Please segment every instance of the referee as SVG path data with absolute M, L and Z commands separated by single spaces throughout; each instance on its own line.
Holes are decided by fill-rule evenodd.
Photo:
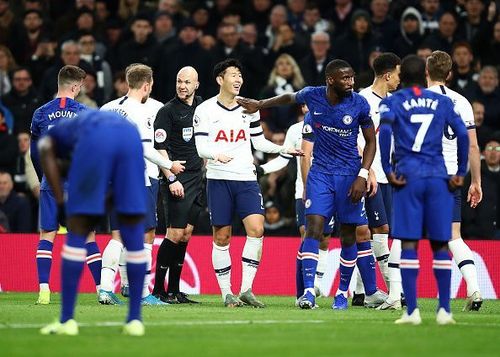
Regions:
M 192 67 L 184 67 L 177 73 L 176 88 L 176 97 L 167 102 L 159 111 L 154 124 L 155 134 L 155 148 L 162 154 L 167 156 L 172 160 L 186 160 L 185 171 L 177 176 L 168 170 L 162 169 L 160 183 L 160 189 L 164 209 L 167 228 L 166 236 L 161 245 L 157 254 L 155 283 L 153 291 L 153 295 L 165 302 L 173 304 L 180 303 L 197 303 L 180 291 L 180 278 L 188 242 L 191 237 L 195 223 L 202 208 L 202 171 L 203 161 L 198 155 L 193 134 L 193 117 L 196 106 L 202 102 L 201 96 L 194 96 L 199 84 L 197 71 Z M 169 271 L 168 290 L 165 291 L 164 284 L 167 271 Z

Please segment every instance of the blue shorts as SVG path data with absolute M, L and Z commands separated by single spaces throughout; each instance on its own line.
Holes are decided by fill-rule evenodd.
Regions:
M 41 230 L 49 232 L 52 231 L 57 231 L 59 227 L 58 216 L 58 209 L 52 190 L 41 190 L 39 200 L 39 225 Z
M 159 187 L 159 180 L 150 177 L 151 186 L 145 186 L 146 192 L 146 213 L 144 221 L 144 226 L 147 232 L 148 231 L 157 227 L 157 210 L 156 212 Z
M 422 238 L 425 229 L 428 238 L 431 240 L 447 242 L 451 239 L 451 234 L 453 203 L 453 195 L 448 189 L 448 183 L 447 179 L 439 178 L 413 178 L 408 180 L 406 186 L 394 190 L 393 195 L 393 221 L 392 234 L 394 238 L 405 240 L 418 240 Z
M 296 199 L 295 203 L 296 213 L 296 221 L 297 227 L 301 227 L 302 226 L 306 227 L 305 212 L 305 207 L 304 203 L 302 199 Z M 327 234 L 329 235 L 333 232 L 335 221 L 334 217 L 333 216 L 329 219 L 325 219 L 324 227 L 323 230 L 323 234 Z
M 307 180 L 305 210 L 305 215 L 320 215 L 328 219 L 335 215 L 340 224 L 366 225 L 368 223 L 366 213 L 364 207 L 364 197 L 358 203 L 353 203 L 348 195 L 349 189 L 357 176 L 353 175 L 349 176 L 340 176 L 329 174 L 325 174 L 310 170 Z
M 379 188 L 375 196 L 366 198 L 365 204 L 369 227 L 372 228 L 376 228 L 388 224 L 387 216 L 382 192 Z
M 453 210 L 453 218 L 452 222 L 461 222 L 461 212 L 462 196 L 462 192 L 459 188 L 453 192 L 454 203 Z
M 85 215 L 103 215 L 106 211 L 106 194 L 111 191 L 113 206 L 118 214 L 135 215 L 143 215 L 146 211 L 146 202 L 144 172 L 144 163 L 142 143 L 137 129 L 126 122 L 120 126 L 116 122 L 110 123 L 104 121 L 92 130 L 88 130 L 86 135 L 82 135 L 74 150 L 68 177 L 68 199 L 66 205 L 66 209 L 68 216 L 80 214 Z
M 212 226 L 226 226 L 232 224 L 233 218 L 235 211 L 241 220 L 252 214 L 259 214 L 264 215 L 263 198 L 257 181 L 243 181 L 223 180 L 207 179 L 207 193 L 208 207 Z
M 393 187 L 389 184 L 383 184 L 379 183 L 379 190 L 381 191 L 384 203 L 385 210 L 387 222 L 389 225 L 390 228 L 391 226 L 392 211 L 393 191 Z

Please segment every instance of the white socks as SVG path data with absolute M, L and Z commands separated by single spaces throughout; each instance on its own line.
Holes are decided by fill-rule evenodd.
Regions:
M 255 277 L 257 270 L 259 264 L 261 259 L 263 242 L 263 237 L 258 238 L 252 237 L 247 236 L 246 242 L 242 254 L 242 274 L 241 293 L 245 292 L 252 288 L 253 281 Z
M 356 270 L 356 282 L 355 293 L 358 294 L 365 294 L 364 286 L 360 272 L 358 268 L 356 266 L 355 272 Z
M 114 292 L 114 282 L 123 245 L 121 242 L 113 239 L 111 239 L 102 254 L 101 286 L 102 290 Z
M 229 252 L 229 245 L 222 247 L 217 245 L 213 242 L 212 257 L 212 261 L 213 265 L 219 286 L 221 290 L 222 296 L 224 302 L 227 294 L 232 294 L 231 287 L 231 258 Z
M 372 249 L 387 287 L 389 289 L 390 282 L 389 275 L 388 263 L 390 252 L 388 244 L 388 234 L 372 234 Z
M 401 300 L 402 286 L 402 280 L 399 266 L 401 257 L 401 241 L 397 239 L 393 239 L 389 257 L 388 262 L 389 277 L 390 281 L 389 288 L 389 300 L 392 302 Z
M 316 274 L 314 284 L 315 288 L 319 289 L 322 294 L 323 294 L 322 283 L 323 278 L 326 271 L 328 254 L 328 249 L 326 250 L 319 249 L 319 258 L 317 266 Z
M 474 264 L 472 251 L 470 249 L 463 240 L 462 238 L 458 238 L 449 242 L 449 248 L 453 255 L 453 257 L 461 272 L 466 283 L 467 289 L 467 296 L 471 296 L 474 292 L 478 291 L 479 293 L 479 288 L 477 276 L 477 272 L 476 268 Z
M 150 293 L 149 289 L 149 285 L 151 278 L 152 255 L 152 252 L 153 244 L 145 243 L 144 244 L 144 253 L 146 257 L 146 271 L 143 288 L 142 297 L 143 298 L 147 297 Z
M 126 262 L 127 252 L 126 248 L 124 247 L 121 252 L 119 260 L 119 269 L 121 282 L 121 286 L 125 286 L 130 284 L 128 282 L 127 269 Z

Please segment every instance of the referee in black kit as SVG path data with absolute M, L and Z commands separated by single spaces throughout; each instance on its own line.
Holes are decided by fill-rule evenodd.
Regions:
M 198 303 L 188 298 L 186 294 L 180 291 L 180 278 L 188 242 L 191 237 L 195 223 L 202 208 L 202 172 L 203 160 L 198 156 L 193 133 L 193 117 L 196 106 L 202 102 L 201 96 L 194 96 L 199 84 L 197 71 L 192 67 L 184 67 L 177 73 L 176 88 L 176 97 L 168 102 L 158 111 L 154 126 L 155 132 L 155 148 L 172 160 L 186 160 L 185 171 L 177 176 L 167 170 L 162 170 L 160 182 L 160 188 L 165 215 L 167 230 L 167 234 L 159 249 L 156 262 L 156 275 L 153 295 L 166 303 Z M 168 289 L 166 292 L 164 286 L 167 268 L 169 272 Z

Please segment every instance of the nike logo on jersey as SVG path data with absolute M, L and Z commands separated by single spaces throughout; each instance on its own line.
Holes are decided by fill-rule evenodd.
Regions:
M 313 114 L 316 115 L 321 115 L 324 113 L 314 111 Z

